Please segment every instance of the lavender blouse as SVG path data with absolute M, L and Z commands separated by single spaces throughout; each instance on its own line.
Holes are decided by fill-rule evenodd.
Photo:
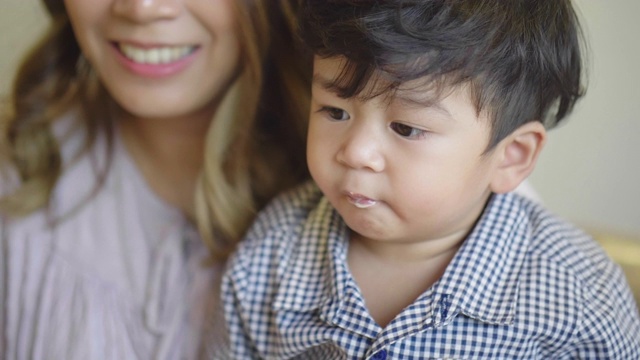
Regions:
M 94 196 L 96 172 L 105 161 L 106 145 L 103 138 L 99 138 L 92 151 L 72 160 L 72 155 L 81 143 L 82 133 L 73 130 L 73 119 L 63 119 L 54 130 L 58 137 L 66 140 L 62 150 L 66 168 L 54 191 L 50 208 L 20 219 L 0 218 L 0 359 L 194 359 L 202 357 L 204 338 L 211 342 L 220 323 L 210 318 L 217 304 L 220 266 L 206 267 L 201 264 L 208 254 L 194 228 L 180 212 L 162 201 L 150 190 L 120 141 L 116 139 L 111 166 L 103 186 Z

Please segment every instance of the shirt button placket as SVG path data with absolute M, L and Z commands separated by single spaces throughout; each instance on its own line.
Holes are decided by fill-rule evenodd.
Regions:
M 384 348 L 373 355 L 370 359 L 373 360 L 386 360 L 387 358 L 387 352 Z

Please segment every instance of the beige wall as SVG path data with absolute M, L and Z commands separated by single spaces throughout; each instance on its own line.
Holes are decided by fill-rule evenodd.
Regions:
M 576 0 L 591 44 L 590 87 L 586 96 L 564 126 L 551 132 L 549 143 L 531 180 L 549 207 L 561 215 L 585 227 L 628 235 L 640 239 L 640 150 L 636 144 L 640 136 L 640 41 L 636 38 L 640 32 L 640 23 L 636 20 L 640 11 L 640 0 Z M 22 53 L 36 35 L 46 27 L 47 22 L 38 0 L 0 0 L 2 9 L 0 13 L 0 74 L 0 93 L 5 93 L 9 87 L 13 69 Z
M 531 180 L 549 208 L 585 227 L 601 231 L 617 232 L 640 240 L 640 88 L 640 39 L 640 23 L 636 20 L 640 11 L 640 0 L 576 0 L 591 47 L 589 88 L 586 97 L 581 101 L 565 125 L 551 132 L 548 145 Z
M 39 0 L 0 0 L 0 47 L 0 94 L 5 94 L 10 88 L 13 77 L 13 71 L 19 62 L 21 57 L 24 53 L 31 45 L 34 39 L 45 29 L 48 24 L 48 17 L 46 16 Z

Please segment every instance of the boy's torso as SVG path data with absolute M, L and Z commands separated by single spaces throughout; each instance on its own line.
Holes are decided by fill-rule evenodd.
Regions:
M 630 339 L 619 340 L 621 333 L 610 326 L 638 332 L 638 316 L 620 270 L 609 261 L 595 242 L 581 232 L 553 217 L 533 203 L 513 194 L 494 196 L 476 227 L 466 240 L 440 280 L 403 311 L 383 329 L 370 317 L 358 287 L 351 276 L 346 262 L 348 231 L 337 214 L 314 186 L 307 184 L 287 199 L 283 198 L 263 214 L 239 252 L 230 272 L 231 281 L 252 284 L 239 298 L 246 299 L 247 317 L 251 322 L 268 324 L 269 331 L 257 330 L 250 334 L 262 356 L 268 358 L 354 359 L 503 358 L 557 358 L 576 356 L 600 356 L 604 358 L 638 350 L 629 348 Z M 593 333 L 604 334 L 605 340 L 580 349 L 571 344 Z M 616 292 L 616 304 L 606 301 L 612 292 Z M 590 324 L 594 312 L 604 317 Z M 618 323 L 622 317 L 627 317 L 627 323 Z

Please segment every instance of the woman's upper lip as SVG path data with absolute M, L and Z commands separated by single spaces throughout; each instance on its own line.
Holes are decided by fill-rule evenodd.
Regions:
M 136 47 L 144 49 L 149 49 L 161 47 L 172 47 L 187 46 L 191 46 L 195 47 L 198 44 L 187 42 L 171 42 L 173 43 L 150 41 L 145 41 L 133 40 L 130 39 L 126 40 L 112 40 L 111 42 L 115 45 L 127 45 Z

